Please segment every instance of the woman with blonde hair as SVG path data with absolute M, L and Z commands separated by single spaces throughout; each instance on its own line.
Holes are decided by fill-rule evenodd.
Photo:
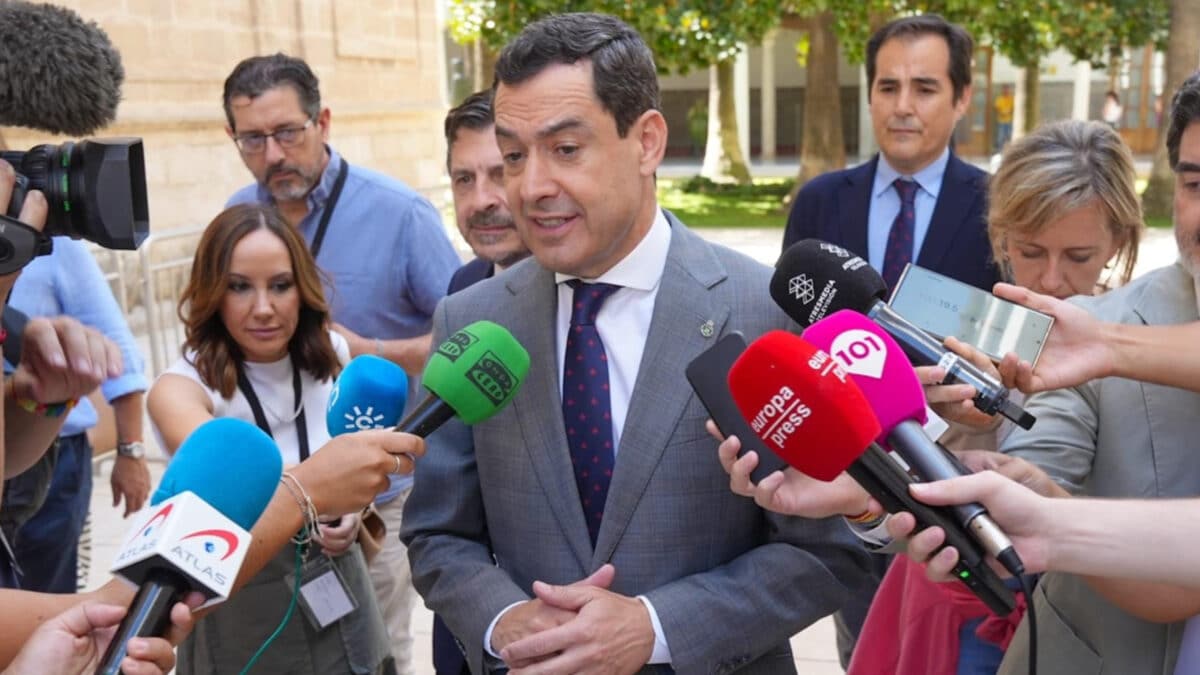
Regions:
M 1143 225 L 1132 154 L 1114 129 L 1101 123 L 1070 120 L 1046 124 L 1008 146 L 989 185 L 988 233 L 995 259 L 1011 283 L 1057 298 L 1094 294 L 1129 281 L 1135 264 Z M 961 585 L 929 582 L 920 564 L 897 556 L 880 587 L 862 631 L 867 644 L 896 646 L 854 656 L 848 671 L 851 675 L 880 673 L 935 675 L 982 675 L 995 673 L 1024 610 L 1021 606 L 1008 617 L 992 617 L 987 607 Z M 940 441 L 951 450 L 994 450 L 1013 427 L 1002 418 L 986 416 L 973 409 L 974 388 L 968 385 L 939 385 L 946 374 L 938 367 L 917 368 L 930 405 L 953 425 Z M 1050 497 L 1067 495 L 1039 469 L 1022 460 L 990 452 L 972 452 L 963 458 L 974 469 L 992 468 Z M 960 342 L 950 340 L 948 346 L 1000 379 L 988 357 Z M 895 617 L 921 615 L 920 626 L 907 626 L 903 636 L 896 631 Z M 1015 390 L 1009 398 L 1024 399 Z
M 1013 283 L 1058 298 L 1092 293 L 1128 282 L 1136 262 L 1143 221 L 1139 197 L 1136 192 L 1134 162 L 1130 150 L 1116 133 L 1101 123 L 1070 120 L 1046 124 L 1013 144 L 1003 155 L 1002 162 L 989 187 L 988 233 L 995 257 Z

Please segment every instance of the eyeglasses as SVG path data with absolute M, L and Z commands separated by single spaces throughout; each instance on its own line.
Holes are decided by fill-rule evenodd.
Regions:
M 259 154 L 266 150 L 268 139 L 273 138 L 281 147 L 288 148 L 296 146 L 303 140 L 305 132 L 313 125 L 315 119 L 309 118 L 302 126 L 279 129 L 271 133 L 250 133 L 234 136 L 234 142 L 244 154 Z

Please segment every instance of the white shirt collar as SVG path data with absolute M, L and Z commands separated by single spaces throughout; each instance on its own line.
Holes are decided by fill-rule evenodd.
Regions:
M 887 190 L 892 188 L 894 181 L 899 178 L 910 178 L 917 183 L 919 187 L 936 199 L 938 196 L 949 157 L 948 146 L 935 161 L 911 176 L 905 176 L 891 166 L 883 155 L 879 154 L 873 187 L 873 196 L 878 197 Z
M 595 279 L 582 279 L 589 283 L 606 283 L 637 290 L 648 291 L 655 289 L 659 283 L 664 271 L 671 238 L 671 227 L 661 209 L 656 207 L 656 216 L 648 232 L 631 252 L 607 271 Z M 555 273 L 556 284 L 561 284 L 572 279 L 581 278 L 575 275 Z

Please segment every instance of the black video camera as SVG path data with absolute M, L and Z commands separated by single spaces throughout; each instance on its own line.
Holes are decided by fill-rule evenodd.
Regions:
M 14 167 L 18 175 L 6 218 L 0 218 L 0 275 L 13 272 L 25 266 L 35 257 L 52 252 L 51 236 L 66 236 L 85 239 L 110 249 L 135 250 L 148 236 L 148 206 L 143 147 L 141 138 L 106 138 L 64 143 L 60 145 L 40 144 L 25 152 L 0 151 L 0 157 Z M 27 192 L 33 189 L 42 190 L 48 202 L 48 214 L 44 232 L 39 232 L 17 220 Z

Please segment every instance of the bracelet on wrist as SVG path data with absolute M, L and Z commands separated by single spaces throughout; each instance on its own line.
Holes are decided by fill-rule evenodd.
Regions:
M 881 517 L 874 514 L 869 509 L 857 514 L 844 516 L 847 521 L 856 524 L 865 524 L 880 519 Z
M 54 418 L 59 417 L 71 411 L 77 404 L 79 399 L 75 398 L 64 401 L 52 403 L 40 403 L 34 400 L 18 396 L 14 396 L 14 402 L 22 409 L 35 415 L 39 415 Z
M 304 525 L 301 529 L 293 538 L 293 544 L 302 545 L 310 543 L 318 530 L 319 523 L 317 510 L 309 495 L 297 478 L 289 472 L 284 471 L 280 478 L 280 481 L 296 501 L 300 509 Z

